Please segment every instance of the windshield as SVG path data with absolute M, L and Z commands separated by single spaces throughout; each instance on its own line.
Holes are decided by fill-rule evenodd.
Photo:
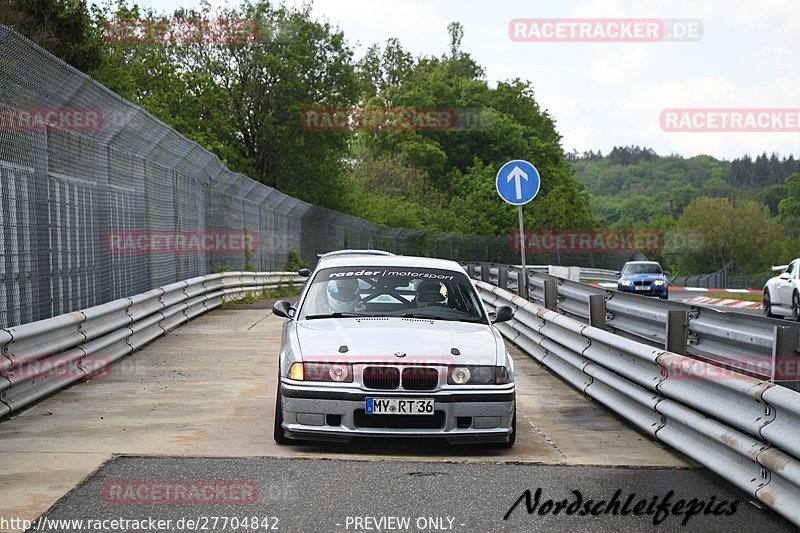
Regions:
M 663 270 L 659 264 L 629 264 L 624 266 L 622 273 L 623 275 L 642 274 L 663 274 Z
M 310 285 L 298 314 L 299 319 L 369 317 L 377 316 L 418 318 L 487 323 L 477 295 L 469 279 L 462 273 L 447 270 L 420 268 L 394 267 L 344 267 L 323 269 L 316 273 Z

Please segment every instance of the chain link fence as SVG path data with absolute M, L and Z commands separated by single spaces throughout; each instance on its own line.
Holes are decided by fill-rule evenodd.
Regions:
M 416 254 L 455 259 L 512 261 L 506 237 L 442 234 L 388 227 L 306 203 L 225 168 L 216 156 L 10 29 L 0 25 L 0 323 L 0 327 L 8 327 L 82 309 L 198 275 L 227 270 L 281 271 L 291 251 L 313 263 L 318 253 L 343 248 L 379 248 L 402 254 Z M 191 249 L 171 247 L 155 252 L 137 247 L 144 240 L 181 238 L 210 239 L 215 245 Z M 254 238 L 241 247 L 242 235 Z M 240 246 L 227 246 L 237 238 Z

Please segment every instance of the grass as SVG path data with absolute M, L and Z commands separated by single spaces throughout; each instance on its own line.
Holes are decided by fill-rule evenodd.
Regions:
M 251 304 L 260 301 L 291 296 L 297 296 L 300 292 L 300 287 L 293 284 L 289 284 L 285 285 L 281 284 L 273 289 L 265 289 L 259 292 L 249 292 L 239 299 L 226 302 L 223 306 L 227 304 Z
M 740 300 L 756 302 L 762 302 L 762 295 L 758 293 L 706 293 L 703 296 L 711 298 Z

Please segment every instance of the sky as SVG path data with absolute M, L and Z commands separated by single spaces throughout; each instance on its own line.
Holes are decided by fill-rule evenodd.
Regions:
M 488 84 L 518 78 L 531 81 L 537 102 L 554 117 L 565 150 L 609 152 L 614 146 L 633 145 L 650 147 L 660 154 L 707 155 L 729 160 L 748 154 L 754 157 L 763 152 L 800 157 L 800 132 L 706 132 L 664 131 L 660 119 L 663 110 L 707 108 L 782 109 L 800 110 L 800 4 L 794 0 L 592 0 L 588 1 L 498 0 L 491 2 L 468 0 L 317 0 L 311 4 L 314 16 L 340 27 L 359 58 L 372 43 L 382 43 L 394 36 L 414 55 L 443 55 L 448 49 L 447 24 L 456 20 L 465 28 L 461 48 L 485 68 Z M 702 21 L 702 39 L 688 42 L 515 42 L 509 35 L 509 21 L 517 19 L 582 19 L 603 18 L 692 19 Z M 197 7 L 201 0 L 138 0 L 139 4 L 167 13 L 178 7 Z M 211 5 L 238 5 L 238 0 L 211 0 Z M 283 0 L 290 5 L 299 5 L 303 0 Z

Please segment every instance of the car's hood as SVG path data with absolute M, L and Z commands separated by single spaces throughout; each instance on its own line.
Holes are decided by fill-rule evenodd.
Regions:
M 635 281 L 652 281 L 660 279 L 666 279 L 664 275 L 660 274 L 633 274 L 631 275 L 625 275 L 620 278 L 620 281 L 624 280 Z
M 474 364 L 496 365 L 498 340 L 489 325 L 449 321 L 381 317 L 360 319 L 354 318 L 320 319 L 297 322 L 296 330 L 303 360 L 308 361 L 393 362 L 399 363 L 432 362 L 443 364 Z M 347 352 L 340 352 L 342 346 L 347 346 Z M 453 355 L 454 348 L 460 355 Z M 405 354 L 402 358 L 395 354 Z

